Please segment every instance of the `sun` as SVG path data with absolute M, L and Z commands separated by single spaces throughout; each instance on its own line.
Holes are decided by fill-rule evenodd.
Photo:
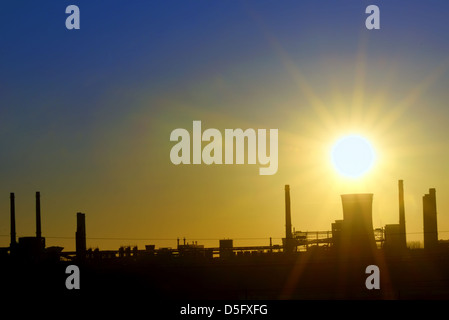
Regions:
M 350 178 L 358 178 L 370 171 L 374 164 L 376 159 L 376 154 L 369 140 L 359 135 L 354 134 L 341 137 L 341 138 L 336 141 L 331 150 L 331 161 L 337 172 L 343 176 Z

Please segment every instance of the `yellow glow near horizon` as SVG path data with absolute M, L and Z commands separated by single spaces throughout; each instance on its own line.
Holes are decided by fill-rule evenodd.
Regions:
M 334 167 L 338 173 L 346 177 L 353 178 L 359 178 L 368 172 L 373 166 L 376 160 L 376 154 L 370 142 L 365 138 L 359 135 L 351 134 L 353 135 L 348 135 L 341 138 L 334 144 L 331 150 L 331 160 Z

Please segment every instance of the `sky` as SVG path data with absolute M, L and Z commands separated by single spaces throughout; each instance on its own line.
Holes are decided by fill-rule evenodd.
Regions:
M 393 2 L 336 0 L 270 1 L 266 0 L 116 1 L 52 1 L 2 1 L 0 11 L 0 246 L 9 247 L 9 194 L 14 191 L 16 200 L 16 229 L 18 237 L 35 235 L 35 191 L 41 192 L 42 232 L 48 246 L 63 246 L 65 251 L 75 250 L 76 212 L 86 213 L 87 247 L 117 250 L 120 246 L 154 244 L 158 247 L 175 247 L 177 238 L 217 247 L 219 239 L 231 238 L 235 245 L 269 244 L 270 236 L 277 245 L 284 236 L 284 185 L 291 185 L 292 226 L 301 231 L 328 231 L 335 220 L 342 219 L 341 193 L 373 193 L 373 226 L 378 227 L 398 223 L 398 179 L 404 180 L 407 241 L 422 241 L 422 195 L 436 187 L 439 239 L 449 239 L 449 145 L 448 140 L 449 26 L 447 19 L 449 4 L 439 0 Z M 192 131 L 193 121 L 201 120 L 203 129 L 278 129 L 278 169 L 275 175 L 259 175 L 259 164 L 227 165 L 174 165 L 170 160 L 170 150 L 177 143 L 170 140 L 170 134 L 176 127 Z M 332 166 L 329 155 L 333 144 L 341 135 L 359 133 L 371 142 L 376 151 L 377 160 L 370 172 L 358 179 L 343 178 Z M 380 10 L 380 30 L 367 30 L 365 7 L 377 4 Z M 73 3 L 80 9 L 80 29 L 67 30 L 65 8 Z

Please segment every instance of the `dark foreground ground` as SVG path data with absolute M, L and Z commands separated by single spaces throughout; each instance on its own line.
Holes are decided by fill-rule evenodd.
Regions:
M 90 260 L 83 262 L 69 262 L 43 261 L 39 263 L 19 262 L 8 259 L 1 260 L 0 277 L 2 293 L 12 296 L 26 296 L 51 300 L 54 297 L 72 297 L 76 296 L 130 298 L 134 296 L 154 301 L 173 300 L 370 300 L 436 300 L 449 299 L 449 251 L 427 252 L 423 250 L 410 250 L 400 253 L 387 253 L 380 251 L 375 255 L 363 257 L 343 257 L 336 253 L 325 250 L 312 250 L 308 252 L 289 255 L 281 253 L 262 254 L 222 259 L 208 259 L 199 257 L 169 258 L 147 257 L 135 258 L 131 257 L 111 260 Z M 80 290 L 67 290 L 66 285 L 66 267 L 71 264 L 78 265 L 80 272 Z M 367 289 L 365 282 L 370 275 L 365 272 L 367 265 L 377 265 L 380 271 L 380 289 Z

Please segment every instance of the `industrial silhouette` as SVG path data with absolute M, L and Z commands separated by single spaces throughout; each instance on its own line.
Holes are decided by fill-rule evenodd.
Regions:
M 290 190 L 289 184 L 285 186 L 285 236 L 282 240 L 282 245 L 274 245 L 271 238 L 268 246 L 235 247 L 232 239 L 220 239 L 217 247 L 208 248 L 195 242 L 187 243 L 178 239 L 176 248 L 158 248 L 150 244 L 143 249 L 124 247 L 114 250 L 86 249 L 86 215 L 80 212 L 76 214 L 77 227 L 75 232 L 76 252 L 64 251 L 62 247 L 46 247 L 41 231 L 40 193 L 36 191 L 36 236 L 16 239 L 15 220 L 15 193 L 10 193 L 10 247 L 0 249 L 0 266 L 2 287 L 19 294 L 41 292 L 58 295 L 89 294 L 119 294 L 144 291 L 147 298 L 156 299 L 399 299 L 449 299 L 449 249 L 447 242 L 438 240 L 436 201 L 436 191 L 432 188 L 423 198 L 423 214 L 424 248 L 407 248 L 403 181 L 399 180 L 398 186 L 399 200 L 399 224 L 390 224 L 382 228 L 373 229 L 372 214 L 373 194 L 341 194 L 343 218 L 331 223 L 331 231 L 304 232 L 292 230 Z M 71 264 L 79 266 L 82 277 L 81 290 L 69 291 L 64 284 L 66 267 Z M 380 289 L 369 290 L 364 284 L 367 277 L 365 270 L 368 265 L 377 265 L 380 271 Z

